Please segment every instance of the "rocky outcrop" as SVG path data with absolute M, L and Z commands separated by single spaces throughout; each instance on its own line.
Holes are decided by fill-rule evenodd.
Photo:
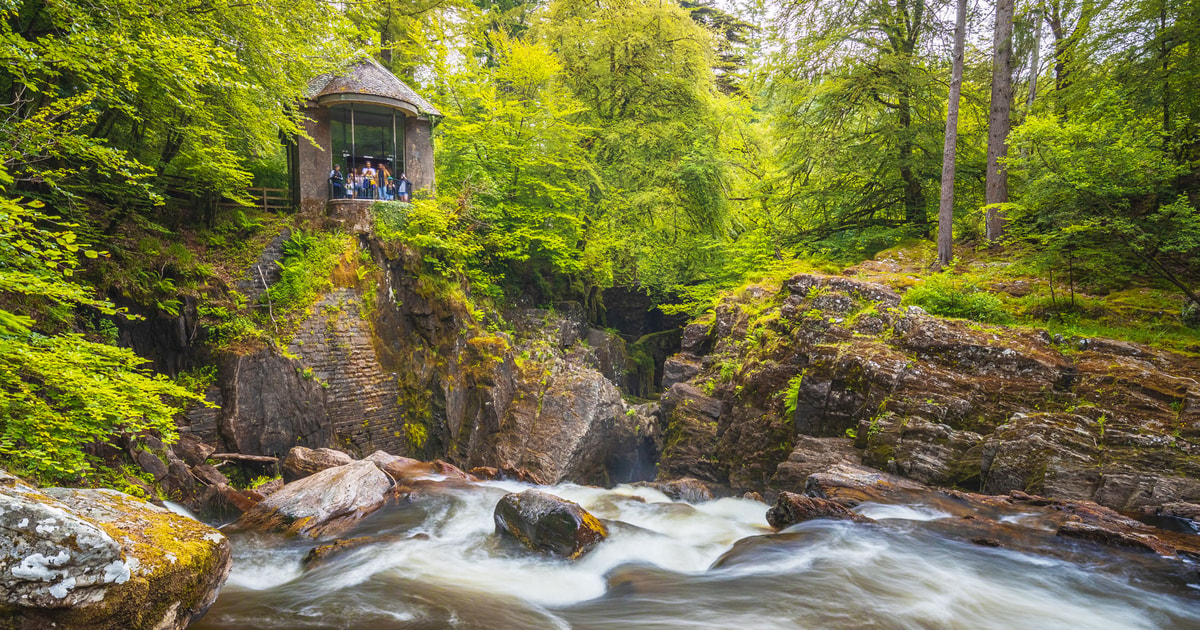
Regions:
M 550 484 L 565 481 L 605 485 L 653 478 L 663 437 L 657 404 L 626 405 L 619 390 L 632 361 L 620 336 L 588 326 L 583 308 L 568 302 L 554 310 L 524 309 L 505 313 L 506 325 L 496 318 L 485 324 L 469 302 L 428 282 L 420 252 L 363 236 L 359 243 L 382 271 L 365 279 L 340 268 L 332 279 L 335 288 L 322 296 L 296 331 L 286 351 L 269 347 L 222 359 L 216 383 L 206 394 L 213 406 L 192 408 L 180 426 L 179 457 L 170 449 L 156 459 L 144 453 L 144 468 L 166 488 L 169 496 L 208 516 L 233 517 L 256 498 L 235 491 L 223 474 L 203 468 L 214 451 L 282 457 L 294 447 L 304 447 L 284 463 L 287 482 L 347 460 L 339 455 L 313 462 L 298 455 L 335 447 L 357 458 L 376 450 L 427 460 L 441 458 L 449 468 L 438 475 L 469 468 L 521 471 L 521 477 Z M 234 461 L 224 471 L 242 480 L 276 473 Z M 403 476 L 420 472 L 396 470 Z
M 506 495 L 498 502 L 494 512 L 494 520 L 497 533 L 514 539 L 531 550 L 548 553 L 572 560 L 582 557 L 607 537 L 607 528 L 597 519 L 577 504 L 536 490 L 530 490 Z
M 889 287 L 849 278 L 799 274 L 777 286 L 749 286 L 723 299 L 712 314 L 685 327 L 681 353 L 666 362 L 673 383 L 661 400 L 666 428 L 659 478 L 690 477 L 729 485 L 737 492 L 801 491 L 809 475 L 836 464 L 861 464 L 921 483 L 1001 494 L 1017 490 L 1135 510 L 1175 501 L 1200 502 L 1200 363 L 1193 359 L 1128 343 L 1094 339 L 1056 339 L 1042 332 L 932 317 L 917 307 L 901 308 L 899 295 Z
M 234 525 L 234 529 L 274 532 L 316 539 L 334 537 L 346 531 L 384 505 L 386 493 L 393 484 L 374 462 L 364 460 L 325 470 L 286 485 L 247 511 Z
M 728 471 L 717 464 L 715 453 L 718 448 L 718 421 L 726 410 L 721 400 L 706 395 L 697 387 L 684 383 L 677 383 L 664 393 L 660 404 L 668 425 L 663 456 L 659 468 L 661 478 L 693 477 L 709 483 L 723 484 L 728 482 Z
M 181 629 L 205 613 L 229 573 L 231 562 L 230 544 L 224 536 L 208 526 L 116 491 L 54 488 L 38 491 L 7 474 L 0 473 L 0 527 L 6 534 L 0 538 L 0 592 L 8 625 L 21 628 L 80 627 L 103 629 Z
M 315 449 L 334 445 L 333 426 L 326 407 L 325 391 L 317 380 L 306 376 L 305 366 L 297 360 L 289 358 L 272 348 L 266 348 L 249 355 L 227 357 L 221 365 L 218 378 L 222 402 L 218 427 L 219 433 L 228 451 L 247 454 L 282 457 L 293 447 L 299 445 Z
M 855 513 L 837 502 L 818 497 L 814 497 L 781 491 L 774 506 L 769 509 L 766 515 L 768 523 L 777 530 L 786 528 L 797 523 L 815 519 L 849 520 L 857 522 L 869 522 L 870 520 Z
M 796 489 L 803 489 L 809 476 L 819 472 L 824 472 L 836 466 L 845 465 L 853 465 L 860 461 L 860 451 L 854 447 L 852 438 L 821 438 L 805 435 L 797 435 L 794 447 L 786 460 L 780 463 L 773 474 L 769 485 L 771 489 L 791 488 Z
M 775 505 L 767 513 L 768 522 L 778 529 L 812 518 L 862 518 L 849 510 L 865 503 L 892 505 L 917 505 L 943 513 L 944 517 L 931 524 L 932 528 L 947 536 L 987 546 L 1000 546 L 1017 550 L 1064 555 L 1065 551 L 1055 546 L 1055 540 L 1073 540 L 1154 553 L 1171 558 L 1200 558 L 1200 536 L 1159 529 L 1135 520 L 1094 502 L 1059 499 L 1013 491 L 1005 495 L 987 495 L 926 486 L 918 482 L 859 466 L 838 465 L 824 472 L 812 474 L 806 481 L 804 496 L 782 491 Z
M 519 471 L 547 485 L 565 481 L 603 485 L 652 477 L 661 437 L 656 407 L 651 405 L 627 406 L 613 381 L 620 381 L 616 366 L 624 360 L 615 358 L 623 342 L 609 334 L 589 328 L 568 309 L 565 314 L 529 309 L 508 314 L 516 327 L 511 353 L 520 359 L 509 364 L 493 361 L 497 369 L 489 378 L 491 398 L 479 411 L 482 418 L 474 423 L 467 447 L 467 467 Z
M 829 499 L 851 507 L 867 502 L 890 503 L 903 503 L 913 501 L 919 496 L 927 494 L 928 488 L 924 485 L 911 480 L 865 467 L 852 465 L 836 465 L 823 472 L 812 474 L 805 480 L 804 492 L 811 496 Z
M 355 460 L 344 452 L 326 448 L 310 449 L 300 445 L 289 450 L 281 465 L 282 478 L 284 482 L 292 482 L 312 475 L 327 469 L 349 464 Z

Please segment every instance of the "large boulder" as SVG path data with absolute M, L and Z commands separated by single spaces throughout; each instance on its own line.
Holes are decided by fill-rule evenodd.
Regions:
M 54 488 L 38 491 L 7 474 L 0 473 L 0 590 L 6 627 L 23 628 L 181 629 L 205 613 L 230 572 L 231 545 L 221 533 L 204 524 L 115 491 Z
M 327 409 L 325 391 L 316 379 L 304 378 L 304 365 L 272 348 L 267 348 L 248 355 L 230 356 L 220 367 L 218 378 L 221 385 L 223 403 L 217 429 L 231 452 L 281 457 L 297 444 L 314 448 L 333 445 L 333 422 Z
M 546 552 L 569 559 L 577 559 L 590 551 L 608 536 L 607 528 L 596 518 L 576 503 L 534 490 L 505 495 L 498 503 L 494 511 L 494 520 L 497 533 L 512 537 L 531 550 Z
M 391 481 L 373 462 L 364 460 L 324 470 L 313 475 L 286 485 L 250 509 L 234 524 L 233 528 L 275 532 L 315 539 L 336 536 L 348 530 L 363 519 L 383 506 Z
M 617 388 L 598 371 L 559 357 L 550 359 L 544 364 L 530 364 L 518 370 L 515 396 L 495 433 L 477 441 L 469 461 L 470 466 L 485 466 L 527 470 L 549 484 L 567 481 L 605 486 L 609 481 L 607 462 L 613 455 L 637 447 L 622 444 L 622 426 L 627 422 L 626 407 Z
M 328 448 L 311 449 L 301 446 L 297 446 L 289 450 L 282 463 L 282 475 L 285 482 L 290 482 L 298 480 L 324 470 L 348 464 L 354 461 L 351 456 L 343 452 Z

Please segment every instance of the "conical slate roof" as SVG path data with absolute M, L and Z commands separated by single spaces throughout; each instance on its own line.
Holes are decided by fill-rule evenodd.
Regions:
M 341 73 L 320 75 L 309 84 L 309 97 L 317 101 L 324 96 L 344 94 L 357 94 L 389 98 L 407 103 L 422 114 L 441 115 L 440 111 L 431 103 L 419 95 L 401 80 L 373 59 L 368 57 L 358 61 Z

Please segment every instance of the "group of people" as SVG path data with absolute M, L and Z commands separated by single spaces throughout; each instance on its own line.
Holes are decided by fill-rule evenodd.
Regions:
M 381 163 L 377 170 L 370 161 L 364 167 L 351 169 L 347 176 L 342 173 L 340 164 L 335 164 L 329 176 L 332 197 L 336 199 L 350 198 L 363 199 L 395 200 L 405 202 L 411 201 L 412 183 L 403 172 L 398 178 L 394 178 L 386 165 Z

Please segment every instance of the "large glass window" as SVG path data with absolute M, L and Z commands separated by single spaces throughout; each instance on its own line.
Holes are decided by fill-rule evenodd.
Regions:
M 330 108 L 331 134 L 331 154 L 333 165 L 339 165 L 344 182 L 342 186 L 331 185 L 331 194 L 336 197 L 388 199 L 393 197 L 395 181 L 403 171 L 404 129 L 404 114 L 389 108 L 373 105 L 351 103 L 335 105 Z

